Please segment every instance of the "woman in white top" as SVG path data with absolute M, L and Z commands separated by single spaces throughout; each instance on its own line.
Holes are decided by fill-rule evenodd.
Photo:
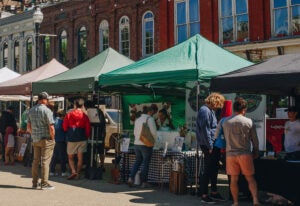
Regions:
M 152 155 L 153 147 L 147 147 L 144 143 L 140 141 L 140 136 L 142 128 L 143 123 L 147 122 L 148 126 L 153 137 L 156 138 L 157 136 L 157 131 L 156 127 L 155 122 L 152 116 L 153 114 L 153 109 L 150 107 L 144 107 L 143 109 L 143 113 L 139 118 L 135 120 L 134 129 L 134 133 L 135 139 L 134 144 L 135 150 L 136 160 L 131 170 L 129 179 L 128 180 L 128 184 L 129 186 L 133 186 L 134 179 L 137 172 L 140 166 L 142 165 L 141 170 L 140 176 L 141 182 L 141 187 L 147 187 L 148 185 L 147 181 L 148 175 L 149 166 Z

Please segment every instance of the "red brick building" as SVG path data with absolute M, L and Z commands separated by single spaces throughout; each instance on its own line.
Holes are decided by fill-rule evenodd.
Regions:
M 239 55 L 254 61 L 259 61 L 266 58 L 281 54 L 299 52 L 299 38 L 300 20 L 295 14 L 290 12 L 293 8 L 299 11 L 300 6 L 297 2 L 293 4 L 291 0 L 286 0 L 284 5 L 280 5 L 274 0 L 233 0 L 229 1 L 219 0 L 92 0 L 88 1 L 67 1 L 43 8 L 44 20 L 41 26 L 41 33 L 56 34 L 58 37 L 48 37 L 50 44 L 41 40 L 40 45 L 50 45 L 50 53 L 44 50 L 42 63 L 54 57 L 61 60 L 61 32 L 65 31 L 67 46 L 64 63 L 70 68 L 94 56 L 102 50 L 109 46 L 126 55 L 133 60 L 138 60 L 159 52 L 175 45 L 195 33 L 199 33 L 208 39 Z M 289 19 L 285 19 L 277 9 L 286 9 Z M 280 22 L 284 20 L 289 22 L 286 26 Z M 82 49 L 85 54 L 79 54 Z

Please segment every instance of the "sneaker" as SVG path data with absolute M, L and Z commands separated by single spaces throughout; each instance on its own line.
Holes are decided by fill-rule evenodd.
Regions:
M 129 187 L 133 187 L 133 182 L 132 178 L 129 178 L 127 182 L 127 183 Z
M 55 175 L 52 171 L 51 173 L 50 171 L 49 176 L 53 177 Z
M 67 177 L 65 176 L 69 175 L 65 172 L 61 173 L 62 178 L 63 177 Z
M 39 185 L 38 183 L 33 183 L 32 186 L 33 189 L 37 189 Z
M 210 196 L 211 199 L 217 201 L 225 201 L 225 199 L 218 193 L 214 193 L 216 194 L 211 193 Z
M 209 196 L 204 196 L 206 197 L 201 197 L 201 202 L 209 204 L 213 204 L 216 203 L 216 202 L 212 200 Z
M 44 184 L 46 185 L 42 185 L 41 188 L 43 190 L 51 190 L 55 189 L 55 187 L 50 185 L 51 184 Z

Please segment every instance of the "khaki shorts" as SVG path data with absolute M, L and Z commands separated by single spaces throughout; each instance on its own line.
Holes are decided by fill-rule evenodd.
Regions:
M 68 142 L 67 145 L 67 154 L 70 155 L 79 153 L 83 153 L 87 151 L 87 141 L 81 141 L 79 142 Z
M 237 175 L 241 174 L 246 175 L 254 175 L 255 171 L 253 162 L 253 158 L 252 155 L 239 155 L 237 156 L 232 156 L 226 157 L 226 171 L 228 175 Z

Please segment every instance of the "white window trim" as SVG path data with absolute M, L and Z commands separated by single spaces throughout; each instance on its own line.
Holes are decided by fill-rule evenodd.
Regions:
M 145 57 L 150 56 L 154 54 L 154 44 L 155 32 L 155 28 L 154 23 L 155 25 L 154 19 L 154 15 L 152 11 L 146 11 L 143 16 L 142 19 L 142 56 Z M 153 50 L 152 54 L 146 54 L 146 49 L 145 28 L 145 23 L 147 22 L 151 22 L 151 21 L 153 22 L 153 26 L 152 28 L 153 34 L 152 39 L 153 37 L 152 52 Z M 152 18 L 145 19 L 145 15 L 147 14 L 150 13 L 152 14 Z
M 175 41 L 177 45 L 178 43 L 178 32 L 177 25 L 178 27 L 176 16 L 177 18 L 177 3 L 185 2 L 186 4 L 186 20 L 187 20 L 185 25 L 187 26 L 187 38 L 190 38 L 190 24 L 197 22 L 200 24 L 200 15 L 199 13 L 199 17 L 198 21 L 193 21 L 192 23 L 189 19 L 189 0 L 174 0 L 174 26 L 175 32 L 174 30 L 175 36 Z M 200 10 L 200 0 L 198 0 L 198 6 L 199 6 L 198 10 Z M 201 24 L 200 27 L 201 29 Z
M 122 49 L 122 42 L 121 35 L 122 37 L 121 33 L 123 28 L 128 27 L 128 35 L 129 39 L 128 40 L 129 44 L 128 53 L 128 57 L 130 57 L 130 21 L 128 17 L 129 16 L 122 16 L 119 21 L 119 51 L 122 55 L 123 54 L 122 51 L 123 47 Z M 121 25 L 121 23 L 123 19 L 127 20 L 128 23 L 126 23 L 123 25 Z
M 238 0 L 231 0 L 232 2 L 232 8 L 233 26 L 233 38 L 234 42 L 237 42 L 237 16 L 238 16 L 236 13 L 236 1 Z M 222 14 L 221 10 L 222 10 L 221 6 L 222 4 L 222 0 L 219 0 L 218 4 L 219 6 L 219 41 L 222 45 L 223 43 L 223 34 L 222 19 Z M 246 1 L 247 5 L 247 13 L 245 13 L 239 14 L 239 15 L 248 14 L 248 34 L 247 41 L 249 41 L 250 31 L 249 16 L 249 5 L 248 0 Z
M 103 31 L 107 30 L 108 32 L 108 39 L 109 37 L 109 24 L 107 20 L 102 20 L 99 26 L 99 52 L 105 51 L 104 50 L 103 35 Z M 108 43 L 108 48 L 109 46 L 109 41 Z
M 282 7 L 275 8 L 277 9 L 282 8 L 286 8 L 288 12 L 288 36 L 293 36 L 292 25 L 292 7 L 291 0 L 286 0 L 287 3 L 286 6 Z M 280 38 L 281 37 L 277 37 L 275 33 L 275 15 L 274 11 L 275 11 L 274 5 L 274 1 L 272 0 L 271 0 L 270 4 L 271 8 L 270 7 L 271 13 L 271 33 L 272 37 L 276 38 Z M 298 5 L 297 3 L 296 5 Z

